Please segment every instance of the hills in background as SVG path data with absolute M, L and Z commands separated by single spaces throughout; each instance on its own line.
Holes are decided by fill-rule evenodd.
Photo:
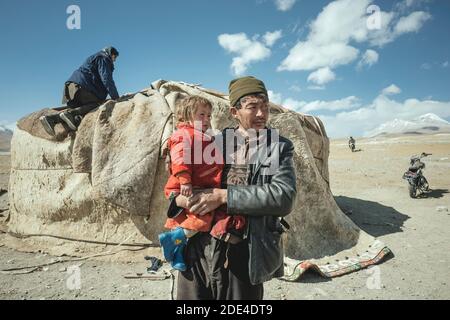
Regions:
M 0 123 L 0 152 L 9 152 L 10 150 L 11 139 L 13 134 L 13 130 L 9 129 L 10 126 L 2 125 Z
M 450 122 L 443 119 L 432 113 L 428 113 L 411 120 L 394 119 L 385 123 L 370 131 L 365 133 L 364 137 L 368 137 L 385 136 L 403 134 L 414 135 L 418 135 L 442 133 L 450 133 Z M 15 125 L 10 125 L 0 124 L 0 152 L 9 152 L 13 131 L 10 129 L 15 127 Z
M 384 135 L 399 134 L 425 134 L 446 133 L 450 132 L 450 122 L 447 121 L 432 113 L 428 113 L 411 120 L 394 119 L 394 120 L 387 122 L 368 132 L 363 136 L 368 137 L 372 137 Z

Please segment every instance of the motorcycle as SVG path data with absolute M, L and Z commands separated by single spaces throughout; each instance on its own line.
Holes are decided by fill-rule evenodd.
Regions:
M 348 144 L 351 151 L 354 152 L 355 152 L 355 142 L 349 141 L 349 144 Z
M 355 152 L 355 139 L 352 138 L 354 137 L 350 137 L 348 141 L 348 146 L 352 152 Z
M 426 192 L 430 191 L 429 184 L 427 180 L 423 174 L 423 170 L 425 169 L 425 163 L 422 162 L 421 159 L 432 154 L 423 153 L 418 156 L 412 156 L 410 159 L 410 166 L 408 170 L 404 173 L 402 178 L 408 181 L 409 185 L 408 186 L 409 194 L 411 198 L 415 198 L 419 195 L 423 194 Z

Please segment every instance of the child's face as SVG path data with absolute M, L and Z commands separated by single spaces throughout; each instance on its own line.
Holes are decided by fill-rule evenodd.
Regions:
M 203 105 L 199 105 L 196 111 L 193 116 L 194 127 L 195 126 L 195 122 L 200 122 L 202 126 L 202 131 L 204 132 L 211 128 L 211 115 L 212 111 L 210 106 L 202 104 Z

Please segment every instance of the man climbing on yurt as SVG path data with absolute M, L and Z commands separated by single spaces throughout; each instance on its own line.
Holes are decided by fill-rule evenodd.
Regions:
M 102 50 L 90 56 L 71 76 L 64 84 L 62 103 L 67 105 L 67 109 L 55 114 L 40 117 L 40 121 L 47 133 L 52 136 L 55 136 L 54 126 L 58 123 L 64 123 L 71 131 L 76 131 L 81 121 L 82 117 L 96 108 L 106 99 L 108 95 L 114 100 L 118 99 L 119 95 L 113 78 L 114 64 L 119 54 L 118 50 L 113 47 L 107 47 Z

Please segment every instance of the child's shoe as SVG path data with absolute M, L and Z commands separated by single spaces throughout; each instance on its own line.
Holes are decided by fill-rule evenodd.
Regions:
M 174 252 L 174 259 L 172 263 L 172 267 L 177 270 L 182 271 L 186 271 L 186 265 L 184 261 L 184 250 L 186 246 L 187 245 L 183 244 L 181 245 L 176 247 L 175 251 Z
M 176 247 L 177 249 L 181 245 L 185 245 L 187 240 L 184 231 L 181 227 L 179 227 L 171 231 L 163 233 L 159 235 L 159 240 L 161 245 L 163 249 L 164 256 L 167 262 L 172 262 L 174 259 L 174 255 Z

